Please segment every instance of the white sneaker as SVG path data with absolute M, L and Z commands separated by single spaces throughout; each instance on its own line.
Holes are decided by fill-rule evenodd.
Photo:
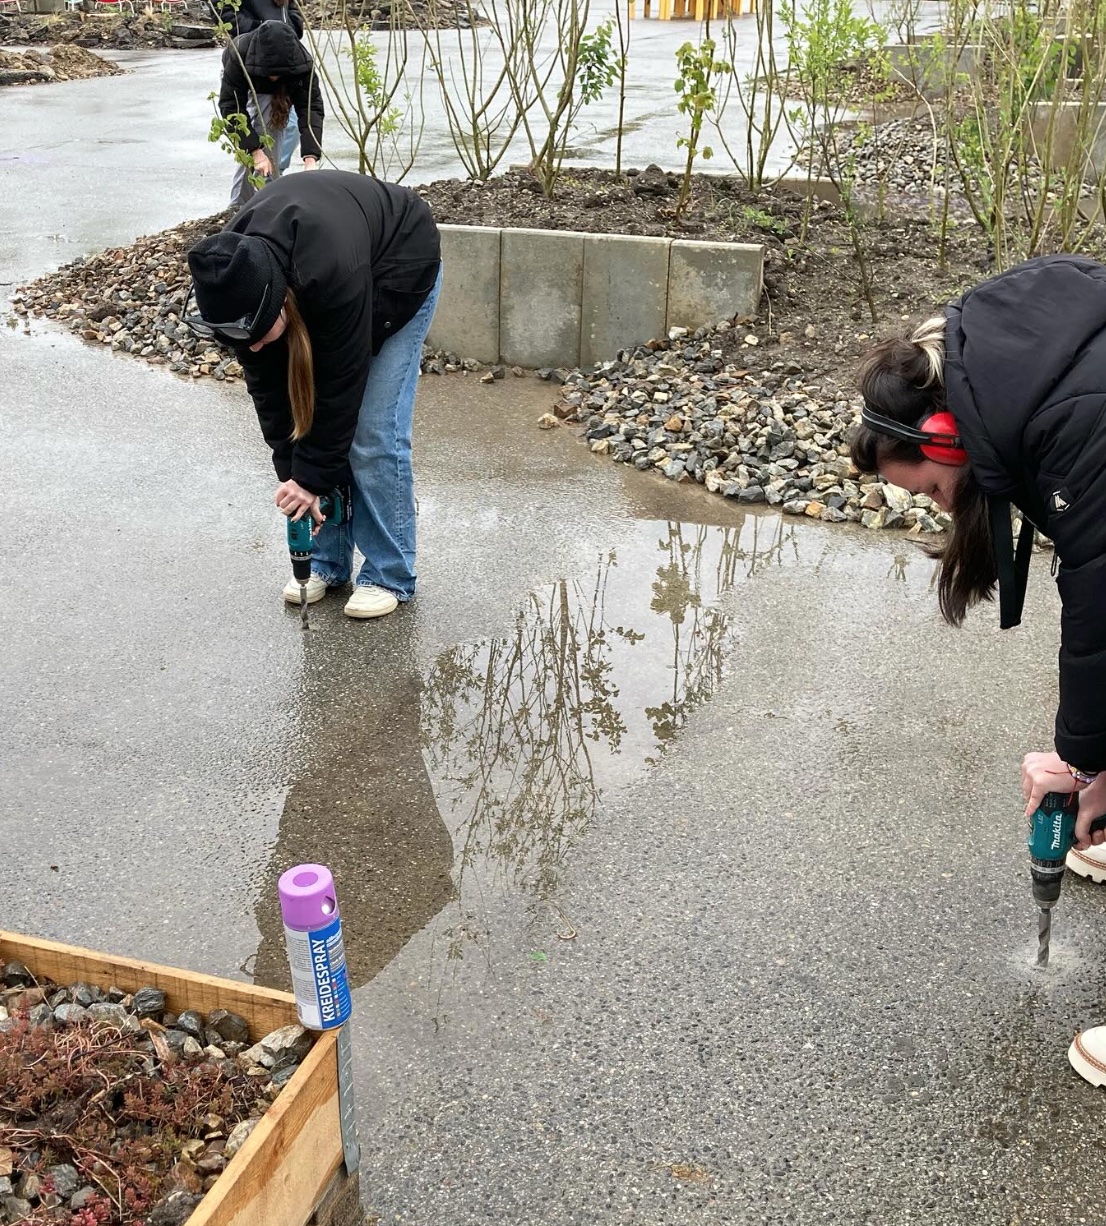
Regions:
M 1066 858 L 1066 865 L 1073 872 L 1100 884 L 1106 881 L 1106 844 L 1099 844 L 1080 850 L 1072 848 Z
M 306 585 L 307 589 L 307 603 L 312 604 L 322 600 L 326 594 L 328 587 L 324 580 L 312 574 Z M 293 578 L 283 590 L 283 597 L 286 602 L 299 606 L 301 598 L 301 590 L 299 582 Z
M 1077 1033 L 1068 1051 L 1068 1060 L 1077 1073 L 1092 1085 L 1099 1086 L 1106 1084 L 1106 1026 L 1097 1026 Z
M 398 605 L 398 598 L 391 592 L 376 585 L 357 585 L 344 608 L 345 614 L 351 618 L 368 619 L 384 616 L 394 611 Z

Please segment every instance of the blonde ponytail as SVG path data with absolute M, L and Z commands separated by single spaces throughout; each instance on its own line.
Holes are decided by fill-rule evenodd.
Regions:
M 945 355 L 945 319 L 942 315 L 930 318 L 917 327 L 909 338 L 912 343 L 923 352 L 926 367 L 924 380 L 918 386 L 925 387 L 935 385 L 943 386 L 943 370 Z
M 294 426 L 291 440 L 297 441 L 309 433 L 312 427 L 315 407 L 313 355 L 311 341 L 293 292 L 289 287 L 285 301 L 286 325 L 285 334 L 288 352 L 288 392 Z

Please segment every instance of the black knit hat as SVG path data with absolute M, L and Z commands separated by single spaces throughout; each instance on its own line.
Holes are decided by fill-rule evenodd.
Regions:
M 188 262 L 193 279 L 196 302 L 201 316 L 209 325 L 228 324 L 241 320 L 252 321 L 249 341 L 257 341 L 271 329 L 283 307 L 287 290 L 287 277 L 274 251 L 264 239 L 251 235 L 228 231 L 222 231 L 197 243 L 188 252 Z

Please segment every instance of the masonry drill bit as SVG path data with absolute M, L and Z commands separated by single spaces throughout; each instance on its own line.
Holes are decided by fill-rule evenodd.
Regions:
M 1038 950 L 1036 963 L 1038 967 L 1047 967 L 1049 962 L 1051 927 L 1051 908 L 1041 907 L 1039 911 L 1038 934 Z
M 300 581 L 300 606 L 302 630 L 305 632 L 309 630 L 307 589 L 307 583 L 304 581 Z

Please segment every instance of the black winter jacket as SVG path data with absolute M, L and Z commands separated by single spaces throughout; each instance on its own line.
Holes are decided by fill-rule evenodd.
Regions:
M 945 374 L 948 401 L 980 486 L 993 498 L 1010 500 L 1054 543 L 1059 564 L 1058 585 L 1063 605 L 1059 667 L 1059 708 L 1056 720 L 1056 750 L 1067 763 L 1086 770 L 1106 770 L 1106 267 L 1083 257 L 1064 255 L 1031 260 L 976 287 L 947 309 Z
M 314 73 L 313 59 L 298 40 L 291 26 L 278 21 L 265 21 L 254 30 L 235 39 L 224 51 L 222 61 L 222 80 L 218 103 L 220 113 L 225 119 L 233 114 L 248 114 L 247 105 L 252 99 L 251 89 L 259 95 L 271 93 L 283 83 L 287 87 L 297 116 L 302 156 L 320 157 L 324 117 L 324 108 L 321 86 Z M 256 119 L 251 117 L 249 133 L 242 140 L 243 148 L 250 153 L 263 146 Z
M 250 32 L 258 27 L 263 21 L 274 20 L 289 23 L 293 28 L 297 38 L 302 38 L 304 26 L 302 14 L 293 0 L 284 5 L 279 5 L 273 0 L 241 0 L 240 4 L 223 4 L 219 9 L 219 19 L 230 26 L 233 37 Z
M 244 346 L 236 350 L 280 481 L 290 478 L 317 494 L 349 481 L 348 457 L 371 362 L 384 343 L 413 318 L 434 287 L 441 261 L 438 229 L 426 203 L 408 189 L 347 171 L 319 170 L 282 177 L 254 197 L 229 224 L 226 229 L 261 237 L 270 244 L 285 269 L 312 342 L 316 401 L 312 430 L 295 444 L 290 440 L 293 426 L 287 386 L 287 346 L 283 338 L 254 353 Z

